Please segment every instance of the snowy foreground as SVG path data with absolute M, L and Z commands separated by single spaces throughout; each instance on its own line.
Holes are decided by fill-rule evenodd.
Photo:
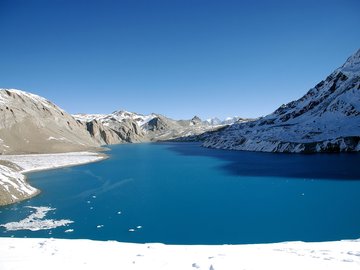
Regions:
M 314 243 L 293 242 L 270 244 L 246 245 L 198 246 L 181 246 L 157 244 L 137 244 L 109 241 L 105 242 L 88 240 L 41 239 L 0 238 L 0 269 L 4 270 L 15 269 L 39 270 L 44 269 L 135 269 L 169 269 L 173 270 L 200 269 L 212 270 L 225 269 L 275 269 L 279 270 L 300 269 L 333 270 L 360 269 L 360 240 L 354 241 L 345 241 Z

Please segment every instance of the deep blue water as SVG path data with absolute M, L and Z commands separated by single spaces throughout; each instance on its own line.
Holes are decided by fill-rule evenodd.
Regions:
M 7 232 L 0 228 L 0 236 L 78 238 L 134 242 L 157 242 L 177 244 L 215 244 L 260 243 L 296 240 L 309 241 L 318 241 L 360 238 L 360 154 L 335 154 L 297 155 L 228 151 L 202 148 L 197 143 L 163 143 L 161 144 L 131 144 L 112 146 L 109 160 L 85 165 L 29 174 L 31 184 L 41 189 L 42 193 L 33 199 L 7 207 L 0 208 L 0 223 L 20 220 L 28 215 L 30 210 L 23 206 L 50 206 L 57 209 L 53 212 L 49 212 L 47 218 L 70 219 L 75 222 L 66 227 L 34 232 L 30 231 Z M 134 232 L 128 230 L 137 226 L 143 226 Z M 73 229 L 73 232 L 65 233 L 66 229 Z M 99 229 L 96 225 L 105 225 Z

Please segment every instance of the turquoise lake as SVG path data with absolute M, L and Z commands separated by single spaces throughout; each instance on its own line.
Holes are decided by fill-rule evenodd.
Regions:
M 42 190 L 40 195 L 24 202 L 0 208 L 0 224 L 19 220 L 28 216 L 31 210 L 24 206 L 49 206 L 57 209 L 48 213 L 46 218 L 57 219 L 69 219 L 75 222 L 67 226 L 50 230 L 34 231 L 6 231 L 1 226 L 0 236 L 74 238 L 83 238 L 101 240 L 115 240 L 127 242 L 158 242 L 172 244 L 223 244 L 262 243 L 286 241 L 323 241 L 360 238 L 360 154 L 317 154 L 311 155 L 263 153 L 217 150 L 202 148 L 198 143 L 151 143 L 147 144 L 128 144 L 112 146 L 108 153 L 110 158 L 103 161 L 84 165 L 28 174 L 30 184 Z

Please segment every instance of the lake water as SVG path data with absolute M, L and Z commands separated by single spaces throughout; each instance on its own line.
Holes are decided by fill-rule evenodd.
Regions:
M 162 143 L 160 144 L 131 144 L 112 146 L 109 160 L 80 166 L 33 173 L 28 176 L 31 184 L 41 189 L 42 193 L 35 198 L 10 206 L 0 208 L 0 223 L 18 221 L 28 216 L 31 210 L 24 206 L 49 206 L 57 209 L 48 213 L 46 218 L 57 219 L 69 219 L 75 222 L 66 227 L 59 227 L 51 230 L 31 231 L 6 231 L 1 226 L 0 236 L 33 237 L 78 238 L 132 242 L 158 242 L 176 244 L 217 244 L 260 243 L 299 240 L 304 241 L 319 241 L 360 238 L 360 154 L 335 154 L 297 155 L 228 151 L 202 148 L 197 143 Z

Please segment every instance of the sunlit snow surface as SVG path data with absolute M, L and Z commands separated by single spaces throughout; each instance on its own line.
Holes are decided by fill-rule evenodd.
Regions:
M 45 154 L 19 155 L 2 155 L 0 158 L 2 160 L 6 160 L 14 163 L 23 168 L 22 173 L 33 171 L 49 169 L 62 167 L 67 166 L 78 165 L 97 161 L 103 159 L 104 157 L 98 153 L 92 152 L 71 152 L 67 153 Z
M 4 270 L 13 269 L 41 270 L 56 269 L 62 270 L 67 269 L 124 269 L 128 270 L 135 269 L 204 270 L 224 270 L 231 269 L 262 270 L 266 269 L 287 270 L 302 270 L 306 269 L 313 270 L 360 270 L 360 244 L 359 240 L 315 243 L 293 242 L 269 244 L 241 245 L 212 245 L 208 246 L 196 245 L 133 244 L 110 241 L 73 240 L 57 239 L 40 239 L 0 238 L 0 269 Z
M 11 222 L 4 224 L 0 224 L 0 226 L 5 228 L 7 231 L 28 230 L 35 231 L 42 230 L 46 230 L 56 228 L 62 226 L 66 226 L 69 224 L 73 223 L 73 221 L 66 219 L 59 220 L 49 219 L 44 219 L 46 215 L 49 211 L 57 210 L 55 208 L 43 207 L 27 206 L 27 208 L 34 209 L 36 212 L 32 213 L 26 218 L 16 222 Z

